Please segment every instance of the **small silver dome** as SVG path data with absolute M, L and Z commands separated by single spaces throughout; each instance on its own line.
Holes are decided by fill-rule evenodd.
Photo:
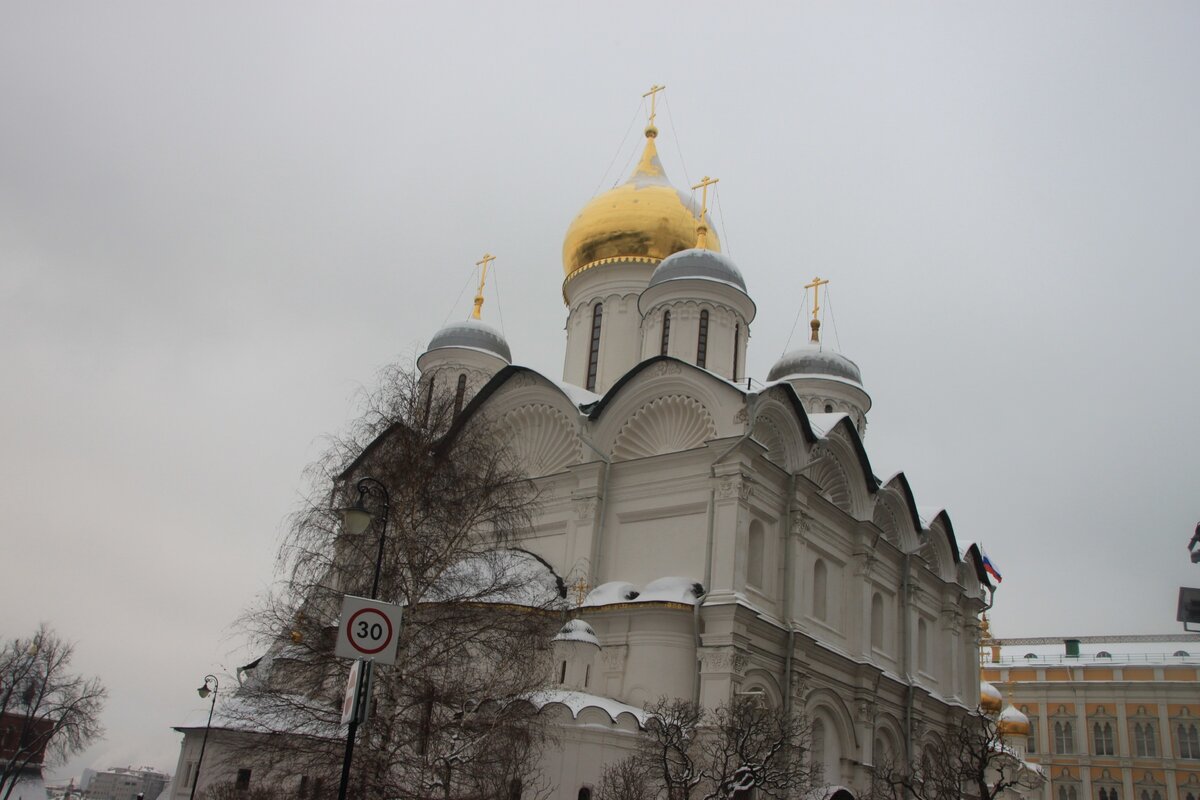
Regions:
M 511 351 L 502 334 L 494 328 L 478 320 L 468 319 L 463 321 L 453 322 L 440 329 L 430 341 L 426 352 L 437 349 L 455 347 L 474 349 L 490 353 L 499 357 L 507 363 L 511 363 Z
M 843 378 L 861 386 L 862 382 L 860 370 L 854 362 L 831 349 L 810 343 L 799 348 L 789 351 L 774 364 L 768 374 L 768 380 L 776 380 L 799 375 L 828 375 Z
M 648 285 L 652 287 L 670 280 L 685 279 L 713 280 L 733 285 L 745 293 L 746 286 L 740 271 L 730 258 L 720 253 L 705 249 L 695 248 L 677 252 L 664 259 L 653 272 Z

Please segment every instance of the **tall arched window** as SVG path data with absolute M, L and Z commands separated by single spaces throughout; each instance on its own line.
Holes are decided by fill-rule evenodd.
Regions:
M 466 383 L 467 379 L 465 373 L 459 375 L 457 383 L 454 407 L 455 416 L 461 411 L 465 397 Z
M 663 317 L 660 354 L 666 356 L 668 352 L 671 318 L 670 311 L 664 311 Z
M 749 527 L 747 569 L 747 583 L 760 589 L 764 589 L 764 561 L 765 537 L 763 524 L 758 520 L 752 520 Z
M 596 386 L 603 309 L 602 303 L 598 303 L 594 306 L 588 360 L 588 367 L 585 388 L 589 391 L 594 391 Z
M 709 318 L 709 312 L 703 309 L 700 314 L 696 365 L 702 368 L 706 367 Z
M 813 568 L 813 594 L 812 605 L 814 617 L 823 620 L 827 619 L 827 569 L 823 560 L 817 559 Z
M 592 792 L 590 787 L 584 786 L 579 789 L 577 796 L 577 800 L 592 800 Z
M 427 391 L 423 411 L 423 420 L 427 423 L 431 410 L 434 392 L 434 386 L 436 379 L 436 371 L 429 375 Z
M 735 324 L 733 339 L 733 362 L 731 380 L 738 381 L 739 359 L 739 350 L 740 328 L 740 324 Z
M 1096 722 L 1093 726 L 1093 735 L 1095 747 L 1095 753 L 1098 755 L 1114 755 L 1113 731 L 1110 723 L 1102 723 Z
M 928 633 L 928 627 L 924 619 L 918 619 L 918 625 L 917 648 L 918 652 L 917 656 L 918 668 L 920 671 L 927 672 L 929 667 L 928 650 L 929 650 Z
M 1068 754 L 1073 753 L 1073 732 L 1071 722 L 1066 722 L 1056 721 L 1054 724 L 1055 748 L 1055 753 L 1060 754 Z
M 870 634 L 872 647 L 878 649 L 883 649 L 883 599 L 881 593 L 877 592 L 872 596 L 871 607 Z

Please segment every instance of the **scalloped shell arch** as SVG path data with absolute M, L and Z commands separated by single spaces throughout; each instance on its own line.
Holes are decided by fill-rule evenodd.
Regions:
M 613 458 L 624 460 L 646 457 L 696 448 L 716 435 L 716 427 L 707 409 L 696 399 L 682 395 L 671 395 L 655 399 L 641 407 L 625 424 L 617 435 L 613 450 Z
M 570 422 L 562 412 L 546 404 L 534 404 L 520 407 L 505 413 L 501 419 L 501 428 L 506 431 L 514 455 L 530 477 L 535 477 L 559 472 L 580 461 L 580 443 Z
M 848 477 L 838 458 L 831 448 L 819 445 L 813 448 L 813 460 L 827 456 L 831 456 L 812 470 L 809 474 L 810 479 L 817 484 L 822 495 L 840 509 L 848 513 L 852 513 L 852 496 Z

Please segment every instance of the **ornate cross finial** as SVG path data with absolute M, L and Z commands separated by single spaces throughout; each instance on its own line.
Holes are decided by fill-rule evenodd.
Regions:
M 811 342 L 815 343 L 819 342 L 819 335 L 820 321 L 818 317 L 819 307 L 819 290 L 821 286 L 829 283 L 829 281 L 818 277 L 814 277 L 813 281 L 804 287 L 806 290 L 812 288 L 814 293 L 812 312 L 813 318 L 810 323 L 811 331 Z
M 581 576 L 571 588 L 575 596 L 576 607 L 577 606 L 581 605 L 586 596 L 589 589 L 590 588 L 585 579 Z
M 707 226 L 705 222 L 705 217 L 707 213 L 707 190 L 709 186 L 717 183 L 720 179 L 704 176 L 700 182 L 692 187 L 693 190 L 702 189 L 702 199 L 701 206 L 697 220 L 697 248 L 703 249 L 707 249 Z
M 472 318 L 477 320 L 481 318 L 481 309 L 484 302 L 483 291 L 485 283 L 488 266 L 490 262 L 495 260 L 496 257 L 486 252 L 482 259 L 475 264 L 481 267 L 480 278 L 476 295 L 474 299 L 474 308 L 472 314 Z
M 654 84 L 649 91 L 642 95 L 643 98 L 650 97 L 650 110 L 647 131 L 654 129 L 655 125 L 656 111 L 656 96 L 658 92 L 662 91 L 667 87 Z

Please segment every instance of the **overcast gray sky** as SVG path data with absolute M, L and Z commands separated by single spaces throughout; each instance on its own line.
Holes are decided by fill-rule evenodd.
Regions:
M 921 507 L 948 507 L 960 541 L 982 541 L 1005 574 L 992 626 L 999 636 L 1173 632 L 1177 587 L 1200 581 L 1183 548 L 1200 514 L 1197 341 L 1200 330 L 1200 7 L 1193 3 L 671 4 L 6 3 L 0 9 L 0 499 L 4 510 L 0 634 L 25 636 L 43 619 L 79 644 L 76 666 L 109 684 L 108 737 L 58 773 L 142 763 L 174 771 L 179 737 L 168 729 L 199 704 L 193 691 L 207 671 L 233 671 L 241 657 L 228 625 L 272 578 L 273 551 L 322 434 L 341 429 L 379 366 L 417 351 L 444 321 L 470 311 L 462 286 L 484 250 L 499 255 L 484 317 L 504 327 L 516 361 L 558 377 L 562 360 L 561 241 L 568 224 L 605 177 L 610 185 L 638 143 L 643 116 L 619 149 L 651 82 L 667 84 L 659 151 L 674 183 L 719 176 L 721 234 L 758 303 L 748 367 L 760 379 L 784 349 L 807 279 L 828 276 L 840 349 L 858 362 L 874 402 L 866 446 L 879 476 L 905 469 Z

